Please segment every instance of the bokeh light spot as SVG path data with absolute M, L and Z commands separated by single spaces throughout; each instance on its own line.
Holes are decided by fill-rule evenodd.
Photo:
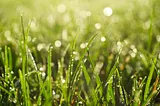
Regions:
M 86 46 L 85 42 L 84 44 L 83 42 L 80 46 L 81 49 L 84 49 Z
M 103 35 L 103 37 L 101 37 L 101 41 L 104 42 L 106 41 L 106 39 Z
M 96 23 L 95 26 L 96 29 L 100 29 L 101 28 L 101 24 L 100 23 Z
M 57 47 L 61 47 L 61 41 L 57 40 L 55 42 L 55 46 Z
M 104 8 L 103 12 L 105 16 L 111 16 L 112 14 L 112 9 L 109 7 L 105 7 L 107 8 Z
M 156 38 L 159 43 L 160 41 L 160 35 L 157 35 Z
M 57 8 L 58 12 L 60 13 L 64 13 L 66 10 L 66 6 L 63 4 L 59 4 Z

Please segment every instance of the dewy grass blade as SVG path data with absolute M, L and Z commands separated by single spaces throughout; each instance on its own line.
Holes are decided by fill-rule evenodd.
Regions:
M 5 81 L 8 82 L 9 78 L 8 79 L 9 73 L 8 60 L 8 50 L 6 45 L 5 48 Z
M 10 47 L 8 47 L 8 53 L 9 61 L 8 65 L 9 63 L 9 68 L 10 72 L 10 74 L 12 70 L 13 72 L 12 59 L 12 53 Z M 11 75 L 12 75 L 13 74 L 11 74 Z
M 157 91 L 156 89 L 155 91 L 151 92 L 149 96 L 148 94 L 148 98 L 147 96 L 146 101 L 145 100 L 142 104 L 142 106 L 147 106 L 150 102 L 152 98 L 156 95 Z
M 99 91 L 100 97 L 102 97 L 103 93 L 103 89 L 101 80 L 99 76 L 100 75 L 96 75 L 96 83 L 97 85 L 96 89 L 98 93 Z
M 94 39 L 99 33 L 96 33 L 89 41 L 87 45 L 87 46 L 82 54 L 82 55 L 79 60 L 79 62 L 72 77 L 72 78 L 71 82 L 72 80 L 71 84 L 72 86 L 74 81 L 75 81 L 77 74 L 78 73 L 80 73 L 78 71 L 81 66 L 81 65 L 86 54 L 90 47 L 92 42 Z
M 51 102 L 52 98 L 52 70 L 51 66 L 52 58 L 52 48 L 53 48 L 50 44 L 48 52 L 48 59 L 47 72 L 47 94 L 48 92 L 47 97 L 48 101 L 47 99 L 48 103 L 47 105 L 49 106 L 52 106 L 52 100 Z
M 28 102 L 26 101 L 28 101 L 27 97 L 26 84 L 25 78 L 22 73 L 20 69 L 19 72 L 19 74 L 21 86 L 22 91 L 23 103 L 21 103 L 25 106 L 29 105 L 27 104 Z
M 116 69 L 119 63 L 119 57 L 118 55 L 116 62 L 113 67 L 109 73 L 108 77 L 107 78 L 105 86 L 107 86 L 107 84 L 113 75 L 116 71 Z
M 10 95 L 11 93 L 3 87 L 0 85 L 0 89 Z
M 86 82 L 87 82 L 87 84 L 88 86 L 91 80 L 89 74 L 86 69 L 85 65 L 82 63 L 82 70 L 84 74 Z
M 22 89 L 22 90 L 24 97 L 24 105 L 30 106 L 30 101 L 29 92 L 30 94 L 29 90 L 29 87 L 25 77 L 25 74 L 28 73 L 28 46 L 27 48 L 28 37 L 30 25 L 30 22 L 28 25 L 26 33 L 25 32 L 23 18 L 22 14 L 21 17 L 21 24 L 22 30 L 23 42 L 21 46 L 22 46 L 22 73 L 20 70 L 19 73 L 20 78 Z
M 154 58 L 152 65 L 150 69 L 150 72 L 148 76 L 145 88 L 144 95 L 144 101 L 145 103 L 148 96 L 148 94 L 150 91 L 149 92 L 150 86 L 150 84 L 152 79 L 153 73 L 155 69 L 155 64 L 157 60 L 158 59 Z

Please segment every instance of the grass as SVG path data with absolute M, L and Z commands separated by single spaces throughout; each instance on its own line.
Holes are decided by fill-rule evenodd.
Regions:
M 66 1 L 61 2 L 57 0 L 53 2 L 49 0 L 45 2 L 39 1 L 32 2 L 32 1 L 27 2 L 23 1 L 9 2 L 2 0 L 1 3 L 3 4 L 0 8 L 0 27 L 0 105 L 5 106 L 71 106 L 83 105 L 92 106 L 149 106 L 160 105 L 159 99 L 160 87 L 159 79 L 160 71 L 160 51 L 159 20 L 160 18 L 158 9 L 160 8 L 158 0 L 149 1 L 135 1 L 129 2 L 126 0 L 120 3 L 115 3 L 115 1 L 110 1 L 106 2 L 102 0 L 89 2 L 76 0 L 72 2 Z M 113 11 L 112 16 L 104 16 L 103 10 L 106 6 L 111 6 Z M 23 15 L 16 16 L 12 8 L 17 8 L 18 12 L 22 11 Z M 64 13 L 57 9 L 59 5 L 66 8 Z M 11 6 L 9 9 L 11 14 L 6 13 L 6 4 Z M 102 10 L 102 14 L 98 12 Z M 42 4 L 39 6 L 35 4 Z M 42 9 L 41 7 L 46 7 Z M 29 17 L 34 17 L 30 19 Z

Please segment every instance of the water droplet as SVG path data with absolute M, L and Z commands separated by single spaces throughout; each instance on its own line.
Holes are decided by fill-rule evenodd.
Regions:
M 56 94 L 54 90 L 53 89 L 52 93 L 54 96 Z
M 61 80 L 64 85 L 65 81 L 65 80 L 63 79 Z
M 78 101 L 79 105 L 81 105 L 83 104 L 81 100 L 79 103 Z
M 44 79 L 46 75 L 46 73 L 44 72 L 42 72 L 42 78 Z

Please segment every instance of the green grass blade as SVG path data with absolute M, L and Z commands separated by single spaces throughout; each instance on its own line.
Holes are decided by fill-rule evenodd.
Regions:
M 89 85 L 91 80 L 89 74 L 86 69 L 86 68 L 82 62 L 82 70 L 84 74 L 86 82 L 87 82 L 87 85 Z
M 8 82 L 9 80 L 9 72 L 8 59 L 9 61 L 8 56 L 8 50 L 6 45 L 5 47 L 5 81 Z
M 8 90 L 1 86 L 0 85 L 0 89 L 10 95 L 11 94 Z
M 113 67 L 109 73 L 108 77 L 107 78 L 105 86 L 107 86 L 107 84 L 113 75 L 116 71 L 116 69 L 119 63 L 119 57 L 118 57 Z
M 145 102 L 148 96 L 148 94 L 150 91 L 149 92 L 150 86 L 150 84 L 152 79 L 153 73 L 155 69 L 155 64 L 157 60 L 155 57 L 151 66 L 149 75 L 148 76 L 145 88 L 144 95 L 144 102 Z
M 28 86 L 26 83 L 27 83 L 25 77 L 25 75 L 24 77 L 21 71 L 22 70 L 19 70 L 20 84 L 21 82 L 22 96 L 24 101 L 23 104 L 25 106 L 30 106 L 30 100 L 29 93 L 30 95 L 29 91 Z
M 47 80 L 46 78 L 47 82 L 47 86 L 46 84 L 47 90 L 46 94 L 47 93 L 46 99 L 48 100 L 46 100 L 48 104 L 46 105 L 51 106 L 52 106 L 52 70 L 51 66 L 52 58 L 52 47 L 50 44 L 48 52 L 48 59 L 47 72 Z

